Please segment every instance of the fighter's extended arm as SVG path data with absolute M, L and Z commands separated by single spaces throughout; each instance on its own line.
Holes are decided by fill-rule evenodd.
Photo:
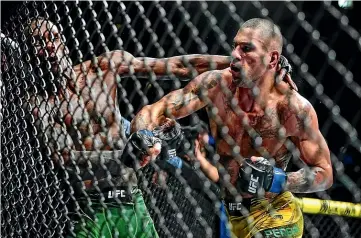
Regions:
M 291 172 L 287 173 L 287 181 L 285 187 L 285 189 L 295 193 L 309 193 L 326 190 L 333 184 L 333 174 L 330 156 L 330 152 L 326 142 L 319 129 L 317 116 L 315 111 L 311 105 L 307 105 L 296 115 L 292 116 L 288 119 L 288 123 L 293 127 L 299 128 L 299 130 L 295 137 L 292 137 L 292 140 L 300 152 L 300 159 L 305 162 L 306 166 L 295 172 Z
M 231 61 L 231 58 L 227 56 L 213 55 L 203 55 L 197 54 L 177 56 L 165 58 L 134 57 L 131 53 L 124 51 L 118 50 L 116 51 L 108 52 L 98 57 L 99 63 L 103 66 L 109 66 L 112 64 L 116 72 L 122 76 L 126 76 L 136 73 L 137 77 L 144 76 L 149 77 L 150 73 L 154 73 L 155 76 L 166 76 L 172 75 L 183 78 L 194 78 L 193 71 L 199 74 L 210 70 L 223 69 L 228 68 Z
M 190 82 L 182 89 L 176 90 L 166 95 L 156 103 L 143 107 L 138 113 L 132 121 L 131 126 L 131 130 L 134 132 L 143 129 L 151 130 L 162 123 L 166 117 L 176 119 L 183 118 L 200 109 L 206 106 L 209 103 L 203 99 L 202 95 L 216 87 L 221 77 L 219 71 L 209 71 L 198 76 Z

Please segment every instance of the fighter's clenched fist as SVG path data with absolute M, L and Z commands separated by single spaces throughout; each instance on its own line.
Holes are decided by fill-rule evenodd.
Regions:
M 137 168 L 146 166 L 150 161 L 155 159 L 159 154 L 161 150 L 161 145 L 162 141 L 158 138 L 153 136 L 151 132 L 146 130 L 142 130 L 134 133 L 130 136 L 122 155 L 122 160 L 125 165 L 131 167 Z

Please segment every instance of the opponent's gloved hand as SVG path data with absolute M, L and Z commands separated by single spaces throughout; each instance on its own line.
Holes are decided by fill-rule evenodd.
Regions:
M 293 71 L 292 67 L 287 58 L 282 55 L 281 55 L 279 59 L 278 68 L 277 66 L 278 78 L 279 81 L 277 83 L 284 81 L 289 84 L 292 89 L 296 91 L 298 91 L 297 85 L 294 82 L 291 78 L 291 75 Z
M 293 71 L 292 67 L 288 61 L 287 58 L 282 55 L 281 54 L 279 61 L 279 62 L 281 69 L 285 69 L 288 74 L 292 74 L 292 69 Z
M 239 177 L 237 183 L 237 187 L 242 191 L 253 195 L 257 195 L 260 190 L 267 192 L 278 193 L 282 192 L 287 179 L 287 177 L 284 171 L 271 165 L 267 159 L 260 157 L 252 157 L 252 159 L 245 159 L 239 173 Z
M 135 168 L 136 162 L 139 162 L 140 167 L 144 167 L 148 162 L 149 164 L 150 159 L 154 159 L 160 153 L 162 141 L 158 138 L 154 136 L 152 132 L 147 130 L 141 130 L 132 134 L 131 134 L 126 145 L 123 153 L 121 157 L 121 161 L 128 167 Z

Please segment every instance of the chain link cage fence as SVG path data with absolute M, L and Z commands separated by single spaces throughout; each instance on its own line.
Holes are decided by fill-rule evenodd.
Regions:
M 80 1 L 76 2 L 62 1 L 2 2 L 1 45 L 1 214 L 1 237 L 68 237 L 73 235 L 74 227 L 80 213 L 89 206 L 90 200 L 81 200 L 78 193 L 86 194 L 85 186 L 77 186 L 83 172 L 76 163 L 54 163 L 48 147 L 67 135 L 63 132 L 50 134 L 58 137 L 39 140 L 40 128 L 48 131 L 47 116 L 39 121 L 27 106 L 33 95 L 42 94 L 39 90 L 39 80 L 50 75 L 41 75 L 38 79 L 33 74 L 38 69 L 27 65 L 32 56 L 31 44 L 39 44 L 39 50 L 47 46 L 34 42 L 30 42 L 26 30 L 32 19 L 41 17 L 56 23 L 61 35 L 52 37 L 62 40 L 69 50 L 68 56 L 74 66 L 110 51 L 125 50 L 136 56 L 161 58 L 187 54 L 208 54 L 231 55 L 233 38 L 244 21 L 255 17 L 270 18 L 280 27 L 284 37 L 284 54 L 294 67 L 293 78 L 298 85 L 300 93 L 311 102 L 317 112 L 320 128 L 329 145 L 334 172 L 334 185 L 325 192 L 296 195 L 316 198 L 361 203 L 360 183 L 360 157 L 361 145 L 357 132 L 360 127 L 360 101 L 361 95 L 359 62 L 361 41 L 360 26 L 357 17 L 358 3 L 354 3 L 354 9 L 348 11 L 338 8 L 335 2 L 231 2 L 227 1 L 163 2 Z M 217 237 L 220 204 L 209 184 L 200 189 L 193 189 L 185 179 L 178 175 L 168 175 L 165 187 L 152 183 L 157 167 L 150 166 L 138 172 L 139 183 L 149 212 L 161 237 Z M 142 107 L 157 101 L 168 92 L 186 85 L 189 80 L 166 76 L 159 80 L 145 79 L 132 75 L 118 82 L 118 103 L 120 113 L 124 119 L 131 120 Z M 360 219 L 334 216 L 304 214 L 304 237 L 359 237 L 361 233 Z M 190 117 L 179 120 L 182 125 L 196 124 L 199 119 L 207 121 L 205 111 L 201 110 Z M 108 179 L 111 168 L 102 164 L 101 177 Z M 288 170 L 297 169 L 297 164 L 292 159 Z M 87 177 L 99 175 L 87 169 Z M 53 76 L 50 85 L 57 83 Z M 199 175 L 202 182 L 205 176 Z M 50 110 L 48 114 L 57 113 Z M 44 69 L 39 62 L 38 67 Z

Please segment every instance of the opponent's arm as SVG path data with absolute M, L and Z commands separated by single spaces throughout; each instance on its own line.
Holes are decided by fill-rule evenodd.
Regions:
M 295 193 L 309 193 L 326 190 L 333 184 L 333 175 L 329 149 L 326 142 L 319 129 L 317 116 L 315 111 L 311 105 L 308 105 L 302 109 L 298 116 L 291 117 L 289 123 L 294 127 L 298 128 L 298 132 L 295 137 L 292 137 L 292 140 L 299 150 L 301 160 L 304 161 L 307 166 L 295 172 L 287 173 L 287 181 L 285 187 L 285 189 Z
M 144 129 L 153 130 L 157 126 L 158 126 L 167 118 L 177 119 L 185 117 L 206 106 L 209 103 L 201 97 L 205 93 L 209 93 L 209 91 L 216 87 L 221 77 L 220 73 L 217 71 L 210 71 L 200 75 L 190 82 L 182 89 L 176 90 L 168 94 L 155 103 L 144 107 L 140 110 L 132 121 L 131 126 L 131 130 L 132 132 Z
M 160 59 L 156 58 L 150 58 L 146 57 L 142 58 L 135 58 L 141 62 L 136 72 L 141 73 L 147 74 L 153 71 L 156 76 L 160 76 L 173 75 L 177 77 L 186 78 L 192 78 L 192 72 L 194 69 L 196 73 L 200 74 L 207 71 L 214 70 L 220 70 L 229 67 L 231 60 L 230 56 L 210 55 L 193 54 L 189 55 L 175 56 L 173 57 Z
M 98 57 L 99 65 L 103 68 L 113 66 L 115 71 L 121 76 L 127 76 L 135 73 L 139 77 L 144 76 L 149 78 L 149 73 L 153 73 L 157 76 L 162 76 L 173 75 L 177 77 L 188 78 L 192 78 L 192 72 L 194 69 L 196 73 L 200 74 L 207 71 L 215 69 L 224 69 L 228 67 L 231 61 L 231 58 L 227 56 L 213 55 L 203 55 L 197 54 L 178 56 L 167 58 L 159 58 L 139 57 L 137 58 L 128 52 L 119 50 L 108 52 Z

